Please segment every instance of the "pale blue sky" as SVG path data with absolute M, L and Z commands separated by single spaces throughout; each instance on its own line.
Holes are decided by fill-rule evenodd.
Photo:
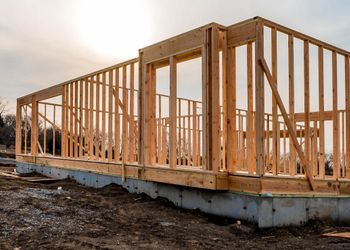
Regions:
M 136 56 L 139 48 L 167 38 L 210 22 L 216 22 L 227 25 L 259 15 L 308 34 L 348 50 L 350 49 L 350 1 L 300 0 L 289 1 L 257 0 L 234 1 L 194 0 L 170 1 L 166 0 L 130 1 L 46 0 L 0 0 L 0 96 L 8 100 L 10 104 L 10 111 L 14 111 L 16 98 L 34 91 L 110 65 Z

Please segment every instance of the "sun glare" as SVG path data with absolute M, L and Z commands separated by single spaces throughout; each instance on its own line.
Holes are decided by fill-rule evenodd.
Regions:
M 102 56 L 117 58 L 126 59 L 136 56 L 139 48 L 145 46 L 149 41 L 151 29 L 151 24 L 149 12 L 147 9 L 148 6 L 142 1 L 131 0 L 125 1 L 110 0 L 98 1 L 85 1 L 80 1 L 78 15 L 78 27 L 82 41 L 88 47 Z

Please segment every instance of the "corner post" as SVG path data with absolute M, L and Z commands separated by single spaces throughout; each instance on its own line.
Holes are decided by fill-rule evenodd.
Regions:
M 256 174 L 260 176 L 264 175 L 264 158 L 265 154 L 264 141 L 264 88 L 264 73 L 262 68 L 259 62 L 260 59 L 264 58 L 264 44 L 263 21 L 261 20 L 257 20 L 256 25 L 256 33 L 255 56 L 255 142 L 256 160 Z
M 220 121 L 220 100 L 219 53 L 219 28 L 214 25 L 204 30 L 204 46 L 202 50 L 202 65 L 203 73 L 202 77 L 203 91 L 202 90 L 203 98 L 203 107 L 204 121 L 203 119 L 204 127 L 204 144 L 203 151 L 205 160 L 204 164 L 206 170 L 211 170 L 215 172 L 219 171 L 221 164 L 221 152 L 220 133 L 221 135 L 220 126 L 221 122 Z

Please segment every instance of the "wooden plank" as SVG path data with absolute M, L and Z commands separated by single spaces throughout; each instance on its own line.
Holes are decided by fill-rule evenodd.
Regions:
M 201 27 L 179 35 L 163 41 L 152 45 L 147 47 L 140 50 L 143 54 L 143 63 L 150 63 L 163 58 L 168 58 L 175 54 L 179 54 L 184 53 L 197 48 L 202 45 L 203 37 L 203 32 L 202 34 L 203 27 Z
M 90 159 L 93 159 L 94 157 L 94 139 L 96 131 L 94 131 L 94 84 L 93 82 L 94 76 L 91 76 L 90 81 L 91 79 L 89 87 L 90 88 L 89 95 L 90 96 L 89 99 L 89 133 L 89 154 Z
M 228 49 L 227 68 L 226 96 L 227 102 L 227 166 L 228 172 L 234 173 L 237 169 L 237 140 L 236 117 L 236 47 L 232 47 Z
M 272 145 L 273 143 L 272 150 L 273 150 L 272 155 L 273 159 L 272 170 L 273 175 L 277 175 L 278 174 L 279 166 L 279 161 L 280 157 L 279 146 L 280 142 L 278 134 L 279 126 L 278 117 L 278 113 L 277 104 L 275 99 L 272 95 Z M 271 50 L 272 70 L 271 68 L 272 75 L 275 80 L 276 84 L 278 80 L 277 75 L 277 30 L 272 28 L 271 33 Z
M 246 121 L 247 129 L 247 159 L 248 173 L 252 175 L 254 174 L 255 168 L 254 143 L 254 132 L 253 128 L 254 128 L 253 122 L 254 109 L 253 104 L 254 106 L 253 99 L 253 71 L 252 67 L 253 67 L 252 44 L 251 42 L 247 44 L 247 100 L 248 98 L 247 103 L 248 108 L 247 115 L 247 123 Z
M 256 36 L 256 22 L 254 19 L 253 21 L 242 25 L 236 26 L 232 26 L 227 28 L 227 45 L 228 47 L 233 46 L 237 46 L 251 42 L 255 40 Z
M 112 132 L 113 128 L 113 87 L 113 72 L 111 69 L 108 73 L 108 117 L 108 153 L 107 151 L 108 157 L 108 161 L 111 162 L 113 157 L 113 152 L 112 154 L 113 148 L 112 149 L 113 133 Z
M 114 160 L 116 161 L 120 161 L 120 118 L 118 100 L 119 102 L 119 68 L 116 68 L 114 74 L 115 74 L 115 78 L 114 93 L 115 93 L 114 100 L 114 108 L 115 112 L 114 119 L 114 127 L 115 131 L 114 138 L 115 142 L 114 149 Z
M 47 107 L 45 103 L 44 106 L 44 128 L 43 135 L 44 133 L 43 144 L 43 154 L 46 155 L 46 151 L 47 145 L 46 146 L 47 133 L 46 135 L 47 131 L 46 129 L 47 123 L 46 125 L 47 115 Z
M 219 171 L 221 163 L 221 145 L 220 141 L 221 127 L 220 94 L 220 88 L 219 51 L 219 30 L 217 26 L 212 29 L 211 44 L 211 75 L 212 79 L 211 80 L 209 94 L 210 98 L 211 106 L 209 117 L 210 125 L 211 140 L 210 151 L 211 151 L 210 155 L 211 159 L 210 161 L 211 167 L 209 168 L 215 172 Z
M 33 96 L 32 101 L 32 105 L 31 124 L 31 153 L 33 156 L 37 156 L 38 154 L 38 103 L 35 97 L 36 96 Z
M 176 58 L 174 57 L 170 57 L 170 89 L 169 108 L 170 112 L 169 117 L 170 115 L 169 130 L 169 164 L 171 168 L 175 168 L 176 166 L 176 126 L 176 119 L 177 111 L 176 107 L 177 89 L 177 71 Z
M 130 64 L 130 101 L 129 120 L 130 141 L 129 146 L 130 146 L 129 153 L 129 161 L 134 162 L 135 160 L 135 133 L 136 135 L 135 126 L 135 118 L 134 101 L 135 103 L 134 96 L 134 63 Z
M 193 124 L 192 122 L 193 130 L 193 134 L 192 132 L 193 139 L 192 164 L 194 166 L 198 166 L 198 156 L 199 152 L 198 141 L 198 131 L 197 126 L 198 128 L 197 117 L 197 102 L 195 101 L 193 102 L 192 111 L 192 118 Z
M 307 161 L 308 166 L 310 166 L 310 138 L 311 140 L 310 131 L 310 92 L 309 71 L 309 43 L 308 41 L 304 41 L 304 111 L 305 115 L 304 119 L 305 125 L 304 123 L 305 128 L 304 145 L 305 156 L 305 160 Z
M 74 121 L 74 158 L 78 158 L 78 99 L 78 81 L 77 81 L 75 82 L 74 83 L 74 101 L 75 105 L 74 110 L 75 110 Z
M 122 62 L 111 66 L 91 73 L 86 74 L 59 84 L 43 89 L 28 95 L 18 98 L 21 104 L 29 104 L 33 95 L 37 95 L 37 100 L 39 101 L 47 99 L 58 96 L 62 93 L 63 86 L 72 82 L 80 80 L 84 80 L 90 77 L 101 73 L 117 67 L 121 67 L 124 65 L 129 65 L 127 64 L 138 62 L 138 58 L 134 58 L 127 61 Z
M 219 170 L 221 161 L 220 128 L 220 111 L 219 94 L 220 90 L 219 77 L 219 71 L 218 30 L 217 26 L 205 30 L 205 48 L 203 51 L 203 92 L 203 114 L 205 118 L 204 123 L 205 129 L 203 132 L 206 137 L 205 141 L 204 154 L 206 156 L 205 165 L 206 169 L 211 170 L 215 172 Z
M 291 34 L 288 37 L 288 65 L 289 87 L 289 116 L 294 130 L 296 129 L 295 126 L 295 116 L 294 118 L 295 110 L 295 96 L 294 91 L 295 93 L 294 87 L 295 89 L 294 82 L 294 38 Z M 289 147 L 290 151 L 289 160 L 289 174 L 293 176 L 296 172 L 296 166 L 295 149 L 292 141 L 289 137 Z
M 102 125 L 101 131 L 102 131 L 101 150 L 101 159 L 104 160 L 106 159 L 106 72 L 103 72 L 102 75 L 102 110 L 101 117 L 102 115 L 102 120 L 101 127 Z
M 319 122 L 319 171 L 319 175 L 322 180 L 325 176 L 325 133 L 324 112 L 324 56 L 323 49 L 322 47 L 318 47 L 318 64 L 319 86 L 319 118 L 318 116 Z
M 335 238 L 341 238 L 350 239 L 350 232 L 339 232 L 335 233 L 327 233 L 321 234 L 322 237 Z
M 22 107 L 17 100 L 16 111 L 16 155 L 21 154 L 22 148 L 22 112 Z
M 187 169 L 174 169 L 162 167 L 148 167 L 124 164 L 126 165 L 105 162 L 87 161 L 83 160 L 67 159 L 54 158 L 38 157 L 35 161 L 39 164 L 44 164 L 51 167 L 56 167 L 64 169 L 70 169 L 90 172 L 114 176 L 122 176 L 122 168 L 124 167 L 125 178 L 145 180 L 146 181 L 153 181 L 170 184 L 215 190 L 228 190 L 227 174 L 221 173 L 214 174 L 210 172 L 206 171 Z M 19 156 L 19 162 L 33 162 L 32 157 L 23 156 Z
M 52 151 L 53 156 L 57 155 L 55 154 L 56 150 L 56 127 L 55 129 L 56 125 L 56 106 L 53 106 L 53 125 L 52 130 L 53 132 L 52 139 L 53 137 L 52 141 L 53 153 Z M 61 136 L 62 134 L 62 129 L 61 131 Z
M 65 116 L 66 108 L 66 90 L 65 92 L 66 86 L 64 86 L 62 90 L 62 94 L 61 103 L 62 101 L 61 122 L 62 131 L 61 138 L 61 155 L 62 157 L 66 157 L 66 151 L 65 153 L 66 143 L 65 139 L 66 131 L 66 126 L 65 128 L 66 121 L 65 123 L 66 115 Z
M 69 157 L 72 158 L 73 158 L 73 143 L 74 133 L 73 129 L 74 127 L 73 112 L 73 108 L 74 88 L 73 90 L 74 85 L 75 84 L 71 83 L 69 85 Z
M 25 116 L 25 123 L 24 128 L 25 126 L 24 137 L 24 154 L 27 154 L 27 150 L 28 140 L 27 136 L 28 138 L 28 120 L 27 105 L 24 106 Z
M 336 52 L 332 52 L 332 98 L 333 120 L 333 176 L 334 178 L 338 178 L 340 173 L 340 153 L 339 149 L 340 143 L 339 139 L 340 135 L 339 126 L 338 107 L 338 103 L 337 70 L 337 56 Z
M 317 130 L 318 130 L 317 126 L 317 122 L 315 121 L 313 121 L 313 124 L 311 138 L 311 169 L 313 176 L 317 176 L 318 175 L 317 162 L 318 158 L 317 149 Z
M 264 103 L 265 105 L 264 98 L 264 78 L 263 71 L 261 67 L 259 67 L 259 62 L 264 56 L 264 41 L 263 26 L 261 22 L 257 22 L 256 29 L 255 57 L 255 104 L 256 108 L 255 119 L 255 138 L 256 166 L 256 175 L 264 175 L 264 159 L 265 155 L 264 142 L 264 112 L 265 108 Z
M 177 99 L 178 109 L 178 122 L 177 120 L 178 127 L 177 134 L 178 132 L 177 142 L 177 146 L 178 150 L 177 154 L 177 164 L 180 165 L 181 165 L 182 153 L 182 149 L 181 151 L 182 145 L 182 137 L 181 130 L 182 126 L 181 119 L 181 99 Z
M 221 132 L 222 130 L 221 139 L 221 157 L 220 155 L 221 170 L 227 171 L 227 159 L 226 155 L 227 143 L 227 94 L 226 96 L 227 88 L 227 67 L 226 67 L 228 55 L 227 38 L 227 32 L 228 31 L 219 29 L 219 51 L 221 47 L 221 79 L 220 79 L 222 86 L 222 92 L 218 94 L 220 95 L 219 100 L 221 97 L 222 101 L 222 110 L 221 125 L 222 123 Z
M 163 97 L 158 95 L 158 116 L 156 120 L 157 134 L 157 148 L 158 164 L 162 164 L 162 148 L 161 144 L 162 140 L 161 125 L 162 119 L 161 110 L 161 98 Z
M 97 83 L 99 84 L 96 84 L 95 92 L 96 96 L 96 102 L 95 107 L 96 105 L 96 111 L 95 113 L 96 117 L 95 121 L 96 123 L 95 144 L 95 160 L 99 160 L 100 158 L 100 109 L 100 94 L 101 84 Z M 100 73 L 96 75 L 96 80 L 99 81 L 100 77 Z
M 127 151 L 128 137 L 128 126 L 127 119 L 128 109 L 128 105 L 127 86 L 127 67 L 125 66 L 123 66 L 122 71 L 122 85 L 123 87 L 122 92 L 123 106 L 122 115 L 123 113 L 122 120 L 122 161 L 125 162 L 127 161 L 127 157 L 128 155 Z
M 83 82 L 81 79 L 79 82 L 79 158 L 82 158 L 83 154 Z M 54 108 L 56 108 L 55 105 Z
M 188 166 L 191 166 L 192 153 L 192 139 L 191 132 L 192 134 L 191 123 L 191 103 L 193 103 L 189 100 L 187 101 L 188 109 L 187 126 L 187 141 L 188 145 L 187 152 L 188 161 L 187 159 Z
M 306 159 L 306 158 L 303 154 L 301 147 L 298 141 L 295 132 L 294 134 L 293 126 L 289 118 L 285 108 L 282 100 L 279 94 L 275 83 L 273 82 L 275 81 L 272 76 L 269 70 L 266 62 L 264 58 L 263 58 L 259 60 L 259 63 L 262 67 L 263 71 L 264 71 L 267 78 L 273 94 L 275 98 L 285 122 L 288 130 L 289 130 L 291 139 L 293 140 L 294 147 L 295 147 L 299 157 L 301 164 L 301 165 L 304 170 L 309 183 L 312 190 L 316 190 L 314 188 L 314 181 L 310 170 L 309 163 Z
M 346 111 L 346 176 L 349 180 L 350 178 L 350 79 L 349 56 L 345 56 L 345 85 Z

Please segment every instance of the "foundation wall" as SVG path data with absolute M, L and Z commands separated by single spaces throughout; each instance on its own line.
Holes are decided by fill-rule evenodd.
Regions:
M 350 224 L 350 196 L 332 197 L 269 196 L 269 197 L 247 194 L 222 191 L 217 191 L 186 187 L 141 180 L 129 179 L 127 178 L 123 181 L 121 177 L 99 174 L 86 171 L 66 169 L 35 164 L 17 162 L 17 173 L 28 173 L 35 172 L 58 179 L 70 178 L 75 180 L 80 184 L 96 188 L 100 188 L 113 183 L 122 186 L 132 193 L 144 193 L 153 198 L 162 197 L 167 199 L 179 207 L 187 209 L 198 209 L 206 213 L 257 223 L 260 228 L 285 226 L 294 225 L 304 225 L 308 220 L 315 219 L 326 219 L 341 224 Z

